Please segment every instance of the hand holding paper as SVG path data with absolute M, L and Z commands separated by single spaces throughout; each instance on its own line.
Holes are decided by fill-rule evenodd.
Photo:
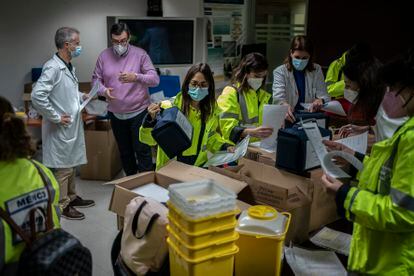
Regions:
M 276 151 L 276 142 L 278 131 L 282 126 L 284 122 L 289 107 L 286 105 L 269 105 L 265 104 L 263 112 L 263 125 L 269 127 L 273 128 L 271 135 L 261 141 L 260 147 L 271 150 Z
M 323 143 L 323 140 L 318 127 L 316 123 L 313 122 L 303 123 L 304 130 L 321 163 L 322 168 L 326 174 L 333 178 L 347 178 L 351 177 L 335 164 L 333 163 L 332 159 L 335 157 L 340 157 L 351 163 L 353 166 L 359 170 L 362 170 L 363 164 L 357 159 L 349 153 L 338 151 L 328 152 Z
M 249 144 L 250 136 L 247 136 L 238 144 L 234 147 L 234 152 L 218 152 L 213 155 L 205 164 L 204 167 L 213 166 L 217 166 L 233 162 L 244 156 L 247 152 L 247 149 Z
M 82 102 L 81 106 L 80 107 L 79 112 L 83 112 L 82 111 L 89 102 L 97 95 L 99 87 L 99 83 L 97 82 L 95 82 L 95 83 L 88 95 L 88 98 Z

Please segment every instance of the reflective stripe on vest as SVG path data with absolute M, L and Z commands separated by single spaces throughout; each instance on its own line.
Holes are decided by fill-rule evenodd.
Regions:
M 248 113 L 247 105 L 244 94 L 242 93 L 237 92 L 239 100 L 240 109 L 241 109 L 242 120 L 242 124 L 255 124 L 259 122 L 259 118 L 258 116 L 251 118 L 249 118 Z
M 236 119 L 238 120 L 239 118 L 239 114 L 231 113 L 221 113 L 220 115 L 220 119 Z
M 393 188 L 392 188 L 390 192 L 390 195 L 393 202 L 394 203 L 400 207 L 414 212 L 414 197 L 413 197 L 410 195 Z
M 348 210 L 350 214 L 350 218 L 352 222 L 353 220 L 354 222 L 355 216 L 351 211 L 353 204 L 357 195 L 360 191 L 361 190 L 357 189 L 352 196 L 350 202 L 349 208 Z

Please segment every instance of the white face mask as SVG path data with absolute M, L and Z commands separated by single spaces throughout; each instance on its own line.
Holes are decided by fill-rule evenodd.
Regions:
M 353 102 L 357 99 L 359 92 L 349 89 L 344 89 L 344 98 L 350 102 L 351 103 L 355 103 Z
M 121 56 L 126 52 L 128 48 L 128 44 L 125 45 L 119 44 L 115 45 L 113 45 L 114 52 L 118 55 Z
M 383 108 L 381 104 L 380 106 L 375 119 L 376 121 L 376 125 L 374 126 L 374 130 L 377 143 L 378 142 L 387 139 L 391 138 L 397 129 L 406 122 L 409 118 L 408 116 L 403 117 L 399 118 L 389 118 Z
M 251 88 L 256 91 L 261 87 L 263 82 L 264 78 L 248 78 L 247 81 Z

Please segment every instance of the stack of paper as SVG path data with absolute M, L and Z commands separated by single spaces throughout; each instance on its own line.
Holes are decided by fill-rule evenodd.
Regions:
M 296 247 L 285 247 L 285 256 L 288 263 L 292 270 L 296 276 L 320 276 L 324 275 L 328 276 L 332 275 L 339 276 L 346 276 L 347 274 L 345 269 L 334 252 L 328 251 L 312 251 L 303 249 Z
M 163 203 L 167 202 L 169 198 L 168 190 L 156 184 L 152 183 L 151 183 L 136 188 L 131 190 L 133 192 L 139 195 L 157 200 L 158 202 Z
M 348 234 L 333 230 L 329 228 L 325 227 L 324 228 L 311 238 L 310 237 L 311 242 L 318 246 L 329 249 L 333 250 L 341 254 L 348 256 L 349 254 L 351 240 L 352 236 Z
M 239 159 L 244 156 L 247 152 L 247 151 L 249 144 L 250 136 L 246 136 L 240 143 L 236 145 L 234 153 L 224 152 L 218 152 L 213 155 L 209 159 L 205 164 L 204 167 L 213 166 L 217 166 L 230 163 L 235 161 Z

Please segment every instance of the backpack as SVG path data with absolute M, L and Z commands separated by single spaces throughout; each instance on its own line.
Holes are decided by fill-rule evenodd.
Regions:
M 42 179 L 48 195 L 47 211 L 40 207 L 32 208 L 29 213 L 30 225 L 30 236 L 19 226 L 15 222 L 6 211 L 0 208 L 0 217 L 6 221 L 14 232 L 20 236 L 26 245 L 19 259 L 17 275 L 22 275 L 41 276 L 45 275 L 52 276 L 56 275 L 63 276 L 74 276 L 72 275 L 87 276 L 92 275 L 92 257 L 90 251 L 80 243 L 78 239 L 62 229 L 53 229 L 52 199 L 50 190 L 51 182 L 42 169 L 35 162 L 31 161 L 38 171 Z M 46 231 L 41 235 L 36 235 L 36 212 L 41 212 L 45 218 Z
M 125 218 L 121 244 L 121 249 L 120 256 L 122 261 L 128 268 L 132 272 L 137 275 L 146 275 L 148 271 L 156 272 L 160 270 L 168 254 L 168 246 L 166 240 L 168 235 L 166 227 L 168 223 L 167 215 L 168 211 L 167 207 L 153 199 L 144 197 L 135 197 L 127 206 L 125 212 Z

